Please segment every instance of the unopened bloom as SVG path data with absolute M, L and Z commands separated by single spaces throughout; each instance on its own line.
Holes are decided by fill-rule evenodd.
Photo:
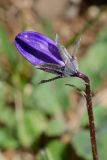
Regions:
M 78 67 L 75 55 L 74 54 L 70 56 L 65 47 L 59 43 L 58 37 L 57 36 L 55 42 L 42 34 L 35 32 L 28 31 L 26 32 L 22 32 L 18 34 L 15 38 L 15 45 L 17 49 L 23 57 L 27 59 L 30 63 L 38 69 L 58 75 L 59 77 L 63 77 L 72 76 L 78 71 Z M 74 52 L 78 52 L 76 51 L 79 45 L 77 44 L 74 50 Z

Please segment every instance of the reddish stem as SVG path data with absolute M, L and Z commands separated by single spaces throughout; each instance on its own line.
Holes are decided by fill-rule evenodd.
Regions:
M 84 80 L 86 88 L 85 90 L 86 96 L 87 109 L 89 121 L 90 134 L 91 144 L 92 152 L 93 156 L 93 160 L 98 160 L 97 147 L 96 142 L 95 129 L 94 118 L 92 106 L 92 99 L 90 85 L 90 81 L 88 77 L 82 73 L 78 72 L 75 76 L 83 80 Z

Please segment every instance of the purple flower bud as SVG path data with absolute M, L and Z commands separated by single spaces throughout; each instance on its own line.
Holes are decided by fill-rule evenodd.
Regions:
M 31 32 L 31 31 L 29 32 L 22 32 L 17 35 L 15 39 L 15 43 L 16 47 L 23 57 L 24 56 L 32 65 L 36 66 L 48 63 L 52 64 L 56 64 L 59 65 L 64 66 L 64 63 L 59 53 L 56 42 L 55 42 L 52 40 L 41 34 L 36 32 Z
M 18 50 L 24 58 L 25 58 L 33 65 L 37 68 L 50 73 L 57 74 L 59 77 L 63 77 L 75 75 L 76 72 L 77 74 L 78 68 L 76 58 L 74 55 L 70 56 L 67 51 L 65 47 L 59 43 L 58 38 L 57 36 L 55 41 L 54 41 L 43 35 L 39 33 L 30 31 L 28 32 L 22 32 L 17 35 L 15 39 L 15 45 Z

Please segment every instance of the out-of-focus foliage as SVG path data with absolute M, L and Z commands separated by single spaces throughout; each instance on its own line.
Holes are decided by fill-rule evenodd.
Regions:
M 64 159 L 65 150 L 65 146 L 64 143 L 60 142 L 62 141 L 55 140 L 53 141 L 47 144 L 49 145 L 46 146 L 46 150 L 43 151 L 38 154 L 38 160 L 46 159 L 47 160 L 55 160 L 53 159 L 57 160 L 61 160 Z
M 94 89 L 99 88 L 102 82 L 102 80 L 107 74 L 107 65 L 106 61 L 107 57 L 107 29 L 104 29 L 103 31 L 99 33 L 95 43 L 91 45 L 91 46 L 88 50 L 86 54 L 83 58 L 80 63 L 80 70 L 81 70 L 85 73 L 91 78 L 92 86 Z
M 99 157 L 101 160 L 105 159 L 106 155 L 107 156 L 106 152 L 107 142 L 106 138 L 107 128 L 106 124 L 107 122 L 107 109 L 102 106 L 96 105 L 98 106 L 94 106 L 95 108 L 94 112 L 96 125 L 97 138 L 97 142 Z M 83 129 L 81 130 L 74 135 L 73 140 L 72 142 L 71 140 L 71 142 L 79 155 L 86 158 L 88 160 L 92 159 L 91 154 L 91 149 L 89 135 L 89 130 L 87 129 Z M 85 114 L 81 119 L 81 125 L 83 126 L 87 126 L 88 124 L 87 114 L 85 112 Z
M 95 43 L 88 49 L 86 56 L 83 57 L 80 63 L 80 66 L 81 70 L 91 78 L 92 86 L 92 88 L 97 89 L 101 86 L 103 78 L 105 78 L 107 75 L 107 65 L 106 61 L 107 57 L 107 29 L 103 29 L 105 30 L 101 31 L 97 38 Z M 101 160 L 106 159 L 107 154 L 106 153 L 107 141 L 106 137 L 107 129 L 106 122 L 107 124 L 107 107 L 105 107 L 99 104 L 95 104 L 97 105 L 93 106 L 94 110 L 95 122 L 96 126 L 97 138 L 97 143 L 99 156 Z M 86 158 L 88 160 L 92 159 L 91 154 L 90 145 L 89 134 L 89 130 L 85 129 L 82 129 L 74 135 L 74 139 L 71 142 L 79 155 Z M 88 126 L 88 120 L 87 113 L 85 113 L 85 114 L 81 119 L 81 124 L 83 127 Z
M 100 88 L 102 84 L 103 79 L 107 76 L 107 65 L 106 61 L 107 57 L 107 29 L 103 29 L 100 33 L 99 32 L 95 42 L 90 46 L 86 53 L 84 57 L 82 57 L 79 63 L 79 67 L 81 71 L 90 77 L 91 81 L 92 89 L 94 90 Z M 82 86 L 81 82 L 80 80 L 80 83 L 78 79 L 76 79 L 72 82 L 74 82 L 76 86 L 80 87 Z
M 80 80 L 74 80 L 70 81 L 66 79 L 62 80 L 58 80 L 52 83 L 48 83 L 44 85 L 37 85 L 38 82 L 43 79 L 47 79 L 53 75 L 45 73 L 38 71 L 27 62 L 19 55 L 15 49 L 14 45 L 8 40 L 8 37 L 2 25 L 0 25 L 0 148 L 5 150 L 10 149 L 25 149 L 30 150 L 34 152 L 35 156 L 38 160 L 64 160 L 68 159 L 66 155 L 67 155 L 67 146 L 69 149 L 70 145 L 74 148 L 77 155 L 86 159 L 91 159 L 90 141 L 89 134 L 88 126 L 87 113 L 81 118 L 80 123 L 80 129 L 73 135 L 74 132 L 68 123 L 66 116 L 66 113 L 69 113 L 71 108 L 70 107 L 68 95 L 71 93 L 71 89 L 65 86 L 65 81 L 76 84 L 76 86 L 81 87 L 81 83 Z M 85 56 L 80 59 L 80 70 L 90 76 L 92 83 L 92 88 L 96 91 L 102 84 L 103 78 L 107 77 L 107 62 L 106 64 L 107 56 L 107 30 L 105 29 L 99 34 L 94 44 L 91 45 L 87 52 Z M 107 140 L 106 136 L 107 132 L 107 114 L 106 116 L 107 110 L 105 106 L 105 108 L 99 104 L 95 104 L 94 108 L 98 145 L 99 159 L 102 160 L 106 159 L 107 155 L 106 149 L 107 147 Z M 43 20 L 43 24 L 45 24 L 44 30 L 48 33 L 49 24 Z M 68 136 L 68 139 L 64 141 L 63 136 Z

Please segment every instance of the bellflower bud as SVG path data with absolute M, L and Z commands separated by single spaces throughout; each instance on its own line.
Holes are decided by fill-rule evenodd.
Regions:
M 27 32 L 22 32 L 18 34 L 15 38 L 15 45 L 20 54 L 26 59 L 34 66 L 38 69 L 55 74 L 61 77 L 73 76 L 78 70 L 77 60 L 76 59 L 75 55 L 72 55 L 70 56 L 65 47 L 59 43 L 58 35 L 57 37 L 56 35 L 56 40 L 54 41 L 50 39 L 42 34 L 35 32 L 29 31 L 25 31 Z M 76 49 L 78 47 L 78 43 L 77 45 Z

